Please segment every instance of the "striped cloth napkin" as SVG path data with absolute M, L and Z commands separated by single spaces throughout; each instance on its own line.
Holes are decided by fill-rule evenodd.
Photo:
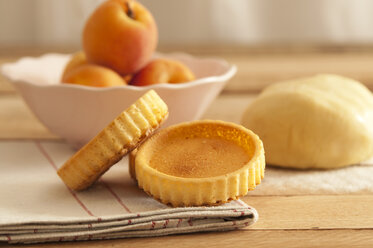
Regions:
M 126 159 L 113 166 L 94 186 L 85 191 L 75 192 L 68 189 L 59 178 L 56 173 L 57 168 L 75 152 L 62 142 L 38 141 L 0 141 L 0 148 L 0 203 L 0 242 L 19 243 L 32 243 L 58 241 L 89 240 L 135 237 L 144 237 L 207 231 L 221 231 L 232 230 L 254 224 L 258 217 L 257 211 L 241 201 L 235 201 L 216 207 L 197 207 L 173 208 L 160 203 L 147 195 L 139 189 L 129 176 Z

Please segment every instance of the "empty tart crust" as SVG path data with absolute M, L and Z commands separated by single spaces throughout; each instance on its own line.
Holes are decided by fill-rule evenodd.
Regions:
M 82 190 L 88 187 L 92 184 L 114 164 L 130 151 L 138 146 L 140 142 L 153 133 L 159 126 L 168 116 L 168 107 L 153 89 L 146 93 L 133 104 L 118 116 L 106 127 L 67 161 L 63 165 L 57 172 L 60 177 L 68 187 L 74 190 Z
M 165 204 L 169 204 L 176 207 L 183 206 L 217 205 L 237 199 L 256 187 L 264 177 L 265 163 L 263 144 L 255 133 L 237 124 L 220 121 L 204 120 L 174 125 L 159 131 L 131 153 L 129 170 L 132 177 L 137 180 L 138 186 L 156 199 Z

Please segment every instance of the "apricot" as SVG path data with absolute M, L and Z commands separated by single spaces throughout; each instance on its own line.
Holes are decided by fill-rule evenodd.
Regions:
M 86 57 L 83 51 L 80 51 L 72 55 L 71 59 L 69 61 L 66 65 L 62 75 L 62 78 L 64 78 L 67 73 L 79 66 L 87 63 L 86 58 Z
M 152 61 L 148 64 L 136 74 L 133 77 L 130 84 L 138 86 L 143 86 L 157 84 L 165 83 L 169 83 L 174 84 L 183 83 L 195 80 L 195 77 L 192 71 L 186 66 L 180 62 L 175 60 L 165 59 L 157 59 Z
M 62 78 L 62 82 L 70 84 L 76 84 L 88 86 L 99 87 L 122 86 L 128 84 L 124 80 L 119 74 L 112 70 L 108 68 L 102 66 L 91 64 L 86 64 L 77 67 L 73 69 L 69 72 Z
M 129 84 L 133 77 L 133 74 L 129 74 L 125 75 L 122 77 L 124 81 L 128 84 Z
M 129 0 L 108 0 L 101 4 L 93 13 L 86 22 L 83 32 L 82 43 L 83 48 L 89 62 L 109 67 L 122 75 L 134 73 L 147 64 L 157 46 L 158 38 L 158 33 L 156 24 L 154 18 L 148 10 L 138 2 Z

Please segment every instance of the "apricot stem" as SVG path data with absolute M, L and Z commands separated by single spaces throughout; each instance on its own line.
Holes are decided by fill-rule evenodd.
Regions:
M 130 18 L 135 19 L 135 15 L 131 7 L 130 2 L 131 1 L 126 1 L 126 5 L 127 9 L 126 13 Z

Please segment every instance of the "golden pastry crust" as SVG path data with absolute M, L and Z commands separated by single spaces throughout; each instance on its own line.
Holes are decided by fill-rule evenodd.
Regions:
M 134 180 L 137 181 L 136 177 L 135 166 L 135 161 L 137 152 L 137 148 L 133 150 L 132 150 L 129 155 L 129 160 L 128 169 L 130 177 Z
M 120 160 L 124 155 L 138 146 L 140 142 L 153 133 L 159 126 L 168 116 L 168 110 L 167 106 L 154 90 L 150 90 L 117 117 L 88 143 L 69 159 L 57 172 L 60 177 L 68 187 L 74 190 L 82 190 L 88 187 L 92 184 L 114 164 Z
M 174 206 L 188 206 L 217 205 L 237 199 L 242 196 L 246 195 L 249 190 L 253 190 L 261 181 L 264 176 L 265 164 L 264 151 L 262 143 L 258 137 L 251 131 L 239 125 L 220 121 L 208 121 L 197 121 L 175 125 L 162 130 L 150 138 L 138 148 L 136 153 L 131 154 L 129 170 L 133 178 L 137 179 L 138 185 L 147 193 L 164 204 L 168 204 Z M 207 176 L 197 177 L 192 174 L 188 177 L 173 175 L 167 172 L 168 168 L 157 169 L 156 166 L 151 164 L 155 161 L 162 161 L 156 159 L 159 149 L 163 149 L 162 142 L 169 146 L 173 145 L 173 139 L 180 135 L 188 136 L 187 139 L 192 139 L 198 137 L 224 139 L 245 150 L 248 155 L 248 161 L 244 163 L 237 169 L 236 167 L 230 171 L 221 170 L 222 174 L 218 172 L 211 172 L 214 176 Z M 169 156 L 178 156 L 176 152 Z M 163 153 L 162 157 L 167 160 Z M 185 146 L 179 148 L 184 150 Z M 205 155 L 202 159 L 206 159 Z M 174 166 L 182 166 L 179 164 Z

